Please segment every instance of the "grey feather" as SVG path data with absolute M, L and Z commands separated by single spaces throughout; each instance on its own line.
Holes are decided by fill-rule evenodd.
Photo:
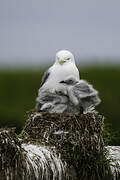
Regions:
M 95 90 L 92 86 L 93 85 L 87 84 L 89 83 L 83 80 L 82 81 L 80 80 L 75 86 L 74 85 L 72 90 L 75 97 L 77 97 L 78 101 L 79 101 L 79 105 L 83 107 L 84 110 L 87 110 L 85 109 L 93 105 L 95 106 L 99 104 L 100 103 L 100 99 L 98 95 L 98 91 Z
M 55 112 L 60 112 L 64 110 L 65 108 L 66 110 L 66 105 L 68 102 L 68 97 L 64 95 L 62 95 L 59 93 L 53 92 L 55 93 L 50 92 L 47 90 L 41 88 L 40 90 L 39 88 L 39 95 L 36 100 L 37 101 L 36 108 L 37 111 L 41 111 L 42 109 L 42 111 Z
M 36 100 L 37 100 L 36 109 L 38 111 L 43 111 L 61 113 L 65 113 L 63 112 L 69 113 L 86 112 L 93 109 L 92 107 L 97 105 L 101 102 L 100 101 L 98 94 L 98 90 L 97 92 L 87 81 L 83 80 L 76 81 L 76 79 L 72 77 L 72 78 L 70 77 L 60 82 L 60 87 L 56 90 L 58 91 L 50 92 L 48 89 L 42 88 L 39 89 L 39 95 Z M 67 94 L 65 93 L 66 91 L 67 93 Z
M 41 88 L 45 82 L 46 82 L 50 74 L 50 68 L 46 71 L 45 72 L 42 78 L 42 80 L 40 86 Z

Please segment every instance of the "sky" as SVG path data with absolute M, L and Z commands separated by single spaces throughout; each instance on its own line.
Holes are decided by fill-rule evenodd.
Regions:
M 96 59 L 98 61 L 110 61 L 111 59 L 116 62 L 116 60 L 120 61 L 120 0 L 53 0 L 0 0 L 0 65 L 7 64 L 5 65 L 18 64 L 31 64 L 50 63 L 54 61 L 56 52 L 63 49 L 66 49 L 72 52 L 79 61 L 92 61 L 92 59 Z

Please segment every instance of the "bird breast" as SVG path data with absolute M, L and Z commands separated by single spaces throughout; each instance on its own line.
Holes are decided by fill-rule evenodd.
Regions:
M 74 65 L 76 64 L 70 63 L 71 64 L 63 65 L 57 65 L 53 66 L 53 68 L 51 74 L 51 78 L 53 79 L 54 77 L 55 81 L 59 82 L 70 76 L 75 76 L 77 80 L 78 79 L 79 81 L 79 72 L 76 66 Z
M 45 84 L 43 86 L 47 88 L 48 86 L 50 91 L 50 89 L 55 89 L 62 84 L 59 84 L 59 82 L 64 80 L 65 79 L 70 76 L 74 76 L 78 81 L 79 79 L 79 72 L 76 66 L 74 65 L 76 64 L 70 63 L 66 65 L 53 65 L 51 68 L 50 76 L 49 77 Z

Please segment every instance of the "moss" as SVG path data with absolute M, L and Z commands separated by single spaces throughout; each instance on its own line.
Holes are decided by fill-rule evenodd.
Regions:
M 18 138 L 23 139 L 24 137 L 24 135 L 22 133 L 18 135 Z

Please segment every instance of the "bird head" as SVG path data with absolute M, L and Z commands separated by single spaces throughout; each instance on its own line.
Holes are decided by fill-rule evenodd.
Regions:
M 66 50 L 62 50 L 56 53 L 56 63 L 60 64 L 61 65 L 71 62 L 71 63 L 75 63 L 74 57 L 72 53 Z

